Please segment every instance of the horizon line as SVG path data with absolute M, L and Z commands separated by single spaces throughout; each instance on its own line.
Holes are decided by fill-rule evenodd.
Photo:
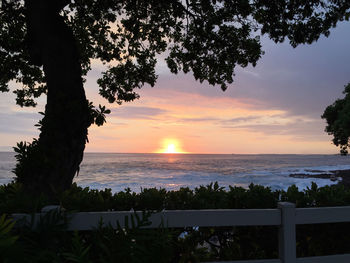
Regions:
M 86 151 L 83 153 L 92 154 L 146 154 L 167 155 L 340 155 L 340 153 L 201 153 L 189 152 L 173 153 L 169 153 L 149 152 L 114 152 L 94 151 Z M 0 153 L 14 153 L 16 152 L 12 151 L 0 150 Z

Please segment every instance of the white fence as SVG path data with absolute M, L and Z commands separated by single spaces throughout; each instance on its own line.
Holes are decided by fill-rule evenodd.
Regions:
M 350 222 L 350 206 L 342 207 L 302 208 L 295 208 L 295 204 L 284 202 L 280 202 L 277 209 L 228 209 L 206 210 L 172 210 L 159 212 L 151 215 L 150 220 L 152 223 L 148 228 L 157 228 L 163 221 L 167 227 L 183 227 L 238 226 L 261 226 L 274 225 L 279 226 L 279 259 L 252 260 L 236 261 L 219 261 L 222 263 L 350 263 L 350 254 L 315 257 L 296 258 L 296 224 L 308 224 L 329 223 Z M 135 213 L 131 211 L 119 211 L 117 212 L 81 212 L 72 214 L 69 226 L 69 230 L 87 230 L 95 228 L 102 219 L 105 224 L 110 224 L 115 227 L 117 221 L 122 225 L 126 217 Z M 15 220 L 23 219 L 30 220 L 31 215 L 25 214 L 13 214 Z M 39 220 L 41 213 L 35 214 L 35 220 Z

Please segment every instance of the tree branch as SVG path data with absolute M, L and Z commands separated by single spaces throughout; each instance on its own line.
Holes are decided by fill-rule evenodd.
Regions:
M 194 20 L 197 19 L 198 16 L 190 11 L 189 10 L 188 8 L 189 6 L 188 0 L 187 2 L 186 0 L 187 8 L 181 4 L 181 3 L 176 0 L 171 0 L 172 3 L 178 7 L 188 15 L 192 17 Z

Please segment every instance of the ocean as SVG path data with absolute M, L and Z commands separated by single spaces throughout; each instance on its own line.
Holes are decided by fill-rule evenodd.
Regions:
M 201 185 L 205 185 L 217 181 L 219 185 L 225 187 L 229 185 L 247 187 L 252 183 L 271 187 L 273 189 L 285 189 L 294 184 L 302 190 L 311 185 L 312 180 L 320 186 L 330 185 L 338 182 L 329 179 L 313 178 L 295 178 L 288 175 L 297 173 L 312 174 L 325 173 L 329 171 L 350 169 L 350 156 L 330 155 L 282 155 L 278 154 L 258 155 L 224 154 L 135 154 L 113 153 L 85 153 L 79 174 L 74 180 L 78 185 L 95 189 L 111 188 L 114 193 L 129 188 L 133 191 L 140 192 L 142 188 L 165 188 L 169 190 L 173 190 L 188 186 L 192 189 Z M 11 171 L 15 165 L 14 153 L 0 152 L 0 185 L 10 182 L 14 176 Z

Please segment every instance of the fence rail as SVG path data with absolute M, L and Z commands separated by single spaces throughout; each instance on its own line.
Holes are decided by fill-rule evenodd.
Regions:
M 150 220 L 153 223 L 147 228 L 156 228 L 163 222 L 166 227 L 179 227 L 242 226 L 253 226 L 274 225 L 279 226 L 279 259 L 254 260 L 234 261 L 219 261 L 222 263 L 350 263 L 350 254 L 315 257 L 296 258 L 296 224 L 310 224 L 329 223 L 350 222 L 350 206 L 338 207 L 308 208 L 295 208 L 294 203 L 280 202 L 277 209 L 229 209 L 207 210 L 172 210 L 155 213 L 151 215 Z M 117 221 L 123 226 L 126 216 L 134 215 L 135 211 L 118 211 L 116 212 L 82 212 L 71 214 L 71 218 L 68 229 L 71 230 L 89 230 L 95 228 L 101 220 L 106 224 L 110 224 L 115 227 Z M 24 214 L 12 214 L 14 220 L 23 220 L 28 222 L 32 219 L 32 215 Z M 38 213 L 34 215 L 34 222 L 39 222 L 42 213 Z M 141 211 L 136 213 L 141 215 Z

